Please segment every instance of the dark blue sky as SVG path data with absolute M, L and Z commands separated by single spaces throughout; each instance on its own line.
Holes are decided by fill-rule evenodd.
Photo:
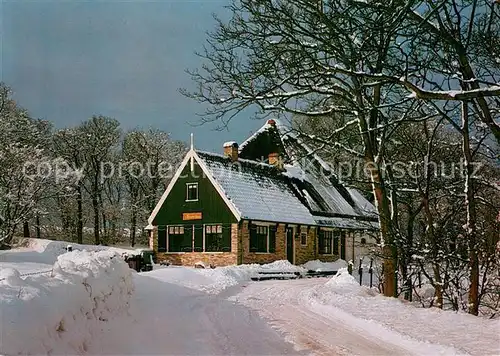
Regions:
M 223 141 L 232 140 L 240 142 L 264 122 L 241 116 L 230 124 L 229 131 L 214 131 L 216 124 L 193 127 L 189 124 L 200 120 L 194 114 L 203 110 L 202 105 L 181 96 L 178 87 L 192 87 L 193 83 L 183 70 L 200 66 L 200 59 L 194 55 L 194 50 L 200 50 L 205 38 L 205 32 L 215 26 L 211 13 L 224 14 L 228 0 L 194 1 L 6 1 L 0 0 L 2 28 L 1 79 L 14 89 L 16 100 L 34 116 L 53 121 L 57 127 L 72 126 L 97 113 L 117 118 L 125 129 L 152 126 L 171 132 L 174 138 L 188 141 L 190 132 L 194 132 L 196 146 L 203 149 L 220 151 Z

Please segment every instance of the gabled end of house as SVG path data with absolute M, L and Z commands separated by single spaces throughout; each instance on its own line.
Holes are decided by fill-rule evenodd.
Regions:
M 192 265 L 200 261 L 217 266 L 247 263 L 267 263 L 285 258 L 296 265 L 315 259 L 330 261 L 338 259 L 353 260 L 368 252 L 366 247 L 374 244 L 378 228 L 378 222 L 373 205 L 357 190 L 343 186 L 333 174 L 328 165 L 294 134 L 275 120 L 270 120 L 240 146 L 234 141 L 223 143 L 223 154 L 200 151 L 191 148 L 149 218 L 150 243 L 160 260 L 168 260 L 174 264 Z

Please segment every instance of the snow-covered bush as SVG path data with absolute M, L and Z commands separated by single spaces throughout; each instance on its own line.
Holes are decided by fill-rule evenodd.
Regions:
M 0 271 L 0 306 L 2 327 L 0 331 L 0 354 L 82 354 L 87 350 L 91 342 L 109 320 L 127 315 L 134 287 L 131 271 L 123 260 L 115 253 L 108 251 L 91 252 L 85 251 L 74 251 L 59 256 L 51 272 L 21 278 L 17 270 L 7 269 Z

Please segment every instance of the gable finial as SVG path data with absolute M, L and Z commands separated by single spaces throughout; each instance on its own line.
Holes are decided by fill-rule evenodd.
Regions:
M 190 149 L 193 150 L 194 148 L 194 135 L 192 132 L 190 135 Z

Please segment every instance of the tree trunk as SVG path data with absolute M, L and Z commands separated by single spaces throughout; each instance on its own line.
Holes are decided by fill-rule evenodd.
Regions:
M 104 211 L 104 209 L 102 209 L 102 215 L 101 213 L 102 218 L 103 230 L 103 239 L 104 244 L 108 245 L 110 240 L 109 237 L 109 231 L 107 226 L 108 222 L 107 217 Z
M 99 228 L 100 230 L 99 208 L 98 199 L 96 198 L 92 198 L 93 211 L 94 215 L 94 241 L 95 245 L 99 245 L 101 243 L 100 240 L 100 233 Z
M 384 295 L 387 296 L 393 297 L 397 296 L 397 278 L 396 274 L 397 254 L 396 247 L 394 243 L 390 223 L 389 204 L 378 166 L 373 161 L 371 170 L 370 168 L 370 172 L 372 183 L 372 187 L 375 194 L 376 206 L 379 214 L 380 234 L 383 246 L 382 250 L 383 264 L 383 283 Z
M 29 225 L 28 221 L 24 221 L 23 226 L 23 237 L 26 238 L 30 238 L 30 232 Z
M 38 212 L 36 215 L 36 238 L 40 239 L 41 237 L 40 221 L 40 217 Z
M 364 158 L 366 166 L 369 167 L 370 178 L 380 224 L 380 236 L 382 245 L 383 271 L 383 291 L 385 296 L 397 297 L 397 277 L 396 273 L 397 259 L 397 248 L 394 242 L 393 230 L 391 224 L 391 216 L 387 188 L 384 183 L 380 166 L 380 162 L 382 162 L 382 157 L 377 156 L 379 145 L 375 136 L 374 130 L 378 124 L 378 110 L 373 108 L 368 116 L 359 116 L 359 129 L 362 137 L 365 153 Z M 360 93 L 364 90 L 358 80 L 353 77 L 353 82 L 358 88 L 356 99 L 361 108 L 364 106 L 363 97 Z M 373 105 L 376 107 L 380 101 L 381 94 L 380 85 L 373 87 Z
M 436 306 L 437 307 L 441 309 L 443 308 L 443 284 L 442 279 L 440 273 L 440 265 L 437 263 L 433 263 L 433 267 L 434 285 L 435 292 L 434 295 Z
M 131 228 L 131 246 L 134 247 L 135 245 L 136 234 L 137 218 L 137 214 L 135 204 L 132 208 Z
M 467 218 L 466 231 L 468 246 L 470 275 L 469 280 L 470 284 L 468 297 L 469 313 L 474 315 L 478 315 L 479 303 L 479 263 L 477 251 L 477 243 L 475 195 L 472 177 L 473 169 L 473 161 L 469 138 L 469 121 L 468 106 L 467 102 L 463 102 L 462 105 L 463 152 L 465 161 L 465 201 Z
M 77 237 L 77 241 L 79 244 L 83 244 L 83 211 L 82 192 L 82 188 L 80 182 L 77 187 Z

